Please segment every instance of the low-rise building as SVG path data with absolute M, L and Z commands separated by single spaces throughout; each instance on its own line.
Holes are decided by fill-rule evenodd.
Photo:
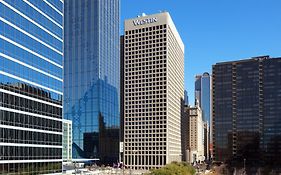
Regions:
M 63 119 L 63 141 L 62 139 L 63 147 L 62 154 L 63 162 L 70 162 L 72 159 L 72 121 L 70 120 Z

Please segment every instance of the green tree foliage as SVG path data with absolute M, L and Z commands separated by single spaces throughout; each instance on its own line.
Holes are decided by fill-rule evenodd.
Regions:
M 151 172 L 146 175 L 194 175 L 196 171 L 195 170 L 194 168 L 186 163 L 182 162 L 181 163 L 175 162 L 171 162 L 173 163 L 168 164 L 165 166 L 159 169 L 153 169 L 149 171 Z

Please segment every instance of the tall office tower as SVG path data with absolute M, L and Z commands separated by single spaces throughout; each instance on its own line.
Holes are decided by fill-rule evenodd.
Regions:
M 281 139 L 281 119 L 280 115 L 281 111 L 281 58 L 269 58 L 269 56 L 263 56 L 244 60 L 219 63 L 213 65 L 213 78 L 212 82 L 213 96 L 213 127 L 214 156 L 215 160 L 223 161 L 230 160 L 237 160 L 242 163 L 245 158 L 248 164 L 252 164 L 265 163 L 271 166 L 280 165 L 281 161 L 280 157 L 281 153 L 280 141 Z
M 184 105 L 188 105 L 187 106 L 189 105 L 189 100 L 188 93 L 185 89 L 184 91 Z
M 202 110 L 203 121 L 206 122 L 207 126 L 210 127 L 211 120 L 210 107 L 211 106 L 210 91 L 211 88 L 210 83 L 211 79 L 209 73 L 206 72 L 201 75 L 196 75 L 195 78 L 195 99 Z M 211 140 L 207 138 L 210 138 L 209 133 L 210 135 L 211 130 L 212 129 L 206 128 L 206 131 L 210 131 L 210 132 L 206 132 L 206 134 L 208 133 L 208 135 L 203 135 L 205 136 L 203 137 L 207 139 L 205 142 L 205 155 L 206 159 L 209 159 L 209 150 L 211 142 L 210 143 Z M 208 147 L 208 151 L 207 149 Z
M 206 72 L 202 74 L 204 75 L 196 75 L 195 80 L 195 100 L 198 100 L 199 105 L 202 110 L 203 114 L 203 120 L 210 124 L 210 87 L 210 77 L 209 73 Z
M 200 108 L 201 106 L 201 81 L 202 75 L 196 75 L 195 78 L 195 92 L 194 90 L 195 94 L 195 100 L 194 98 L 195 102 L 194 100 L 195 104 L 197 100 L 199 103 Z
M 124 148 L 125 164 L 134 169 L 141 169 L 157 168 L 173 161 L 181 161 L 181 134 L 180 127 L 181 113 L 184 95 L 184 45 L 168 12 L 164 12 L 158 14 L 143 16 L 125 21 L 124 56 L 124 82 L 125 80 L 124 89 L 124 123 Z
M 65 42 L 64 47 L 65 60 L 64 64 L 65 68 L 64 73 L 64 118 L 68 119 L 73 121 L 73 158 L 99 158 L 102 164 L 106 164 L 118 161 L 119 145 L 120 110 L 119 103 L 120 76 L 119 49 L 119 0 L 65 0 L 64 5 L 64 24 L 65 28 L 64 35 Z
M 62 48 L 63 44 L 63 35 L 62 14 L 63 1 L 43 1 L 1 0 L 0 3 L 0 174 L 44 174 L 58 172 L 62 171 L 62 90 L 63 52 Z
M 184 138 L 185 144 L 185 149 L 183 153 L 184 160 L 190 163 L 192 163 L 198 161 L 203 161 L 205 160 L 204 151 L 204 124 L 202 116 L 202 111 L 201 109 L 198 105 L 194 107 L 189 106 L 185 106 L 184 111 L 184 115 L 185 121 L 184 119 L 184 124 L 186 127 L 185 131 L 184 129 L 185 135 L 185 140 Z
M 206 72 L 202 74 L 201 81 L 201 106 L 203 113 L 203 119 L 209 126 L 210 124 L 210 102 L 211 104 L 210 97 L 210 78 L 211 80 L 209 73 Z

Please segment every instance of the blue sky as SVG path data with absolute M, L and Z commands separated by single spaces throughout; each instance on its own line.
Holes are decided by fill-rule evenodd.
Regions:
M 201 74 L 204 72 L 211 72 L 212 65 L 218 62 L 241 59 L 263 55 L 268 55 L 275 57 L 281 56 L 281 0 L 121 0 L 121 33 L 123 33 L 123 25 L 124 19 L 133 18 L 142 13 L 150 14 L 157 13 L 161 10 L 165 10 L 170 13 L 185 45 L 185 88 L 188 92 L 191 104 L 194 104 L 194 78 L 196 74 Z

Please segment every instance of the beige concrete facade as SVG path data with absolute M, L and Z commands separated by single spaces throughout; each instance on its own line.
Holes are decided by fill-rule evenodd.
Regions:
M 202 116 L 202 111 L 199 106 L 193 107 L 188 106 L 186 107 L 185 108 L 185 117 L 187 117 L 187 138 L 186 136 L 187 142 L 187 150 L 185 150 L 186 161 L 190 163 L 192 163 L 196 161 L 203 161 L 205 160 L 204 151 L 204 124 Z
M 182 107 L 182 102 L 184 95 L 184 45 L 169 14 L 166 12 L 125 20 L 124 50 L 124 143 L 124 163 L 131 168 L 136 169 L 143 169 L 158 168 L 173 161 L 181 161 L 181 142 L 180 123 Z

